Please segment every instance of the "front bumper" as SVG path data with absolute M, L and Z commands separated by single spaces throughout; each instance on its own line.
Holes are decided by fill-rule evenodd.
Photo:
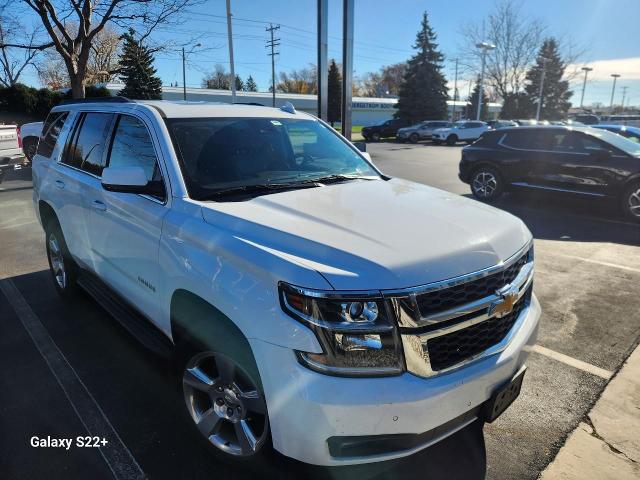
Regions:
M 478 408 L 491 397 L 493 391 L 511 377 L 523 366 L 537 335 L 540 307 L 534 295 L 529 306 L 521 312 L 508 343 L 503 350 L 448 373 L 428 378 L 422 378 L 409 373 L 393 377 L 371 378 L 348 378 L 323 375 L 312 371 L 299 364 L 291 350 L 258 340 L 250 340 L 259 368 L 267 402 L 274 447 L 285 455 L 307 463 L 327 466 L 366 463 L 404 457 L 425 448 L 460 429 L 475 419 Z M 420 434 L 425 443 L 406 445 L 399 441 L 397 448 L 387 442 L 384 450 L 369 455 L 337 456 L 335 445 L 330 449 L 331 442 L 342 437 L 387 436 L 397 434 Z

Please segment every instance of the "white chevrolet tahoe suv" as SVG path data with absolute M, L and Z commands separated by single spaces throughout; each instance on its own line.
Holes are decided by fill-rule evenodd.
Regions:
M 368 157 L 317 118 L 290 108 L 156 101 L 135 102 L 117 98 L 109 102 L 72 104 L 55 107 L 47 118 L 33 163 L 34 205 L 46 233 L 46 247 L 55 287 L 67 299 L 81 286 L 147 347 L 175 359 L 185 417 L 212 453 L 251 464 L 265 462 L 274 449 L 287 456 L 316 465 L 356 464 L 403 457 L 426 447 L 475 421 L 493 421 L 519 394 L 530 344 L 535 343 L 540 309 L 532 290 L 533 264 L 532 236 L 522 222 L 509 214 L 464 197 L 381 174 Z

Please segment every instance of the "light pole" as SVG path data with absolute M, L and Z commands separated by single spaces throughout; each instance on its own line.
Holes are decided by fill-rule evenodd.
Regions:
M 580 106 L 580 108 L 583 108 L 583 104 L 586 86 L 588 72 L 592 71 L 594 69 L 590 67 L 582 67 L 582 70 L 585 72 L 584 77 L 582 92 Z
M 622 75 L 618 74 L 611 74 L 611 77 L 613 77 L 613 84 L 611 97 L 610 104 L 610 113 L 613 113 L 613 108 L 614 96 L 617 78 L 618 78 Z
M 226 0 L 226 8 L 227 26 L 228 42 L 229 56 L 231 84 L 231 89 L 232 103 L 236 103 L 236 80 L 234 66 L 233 46 L 232 23 L 232 18 L 230 0 Z
M 476 44 L 476 48 L 482 49 L 482 61 L 481 74 L 478 95 L 478 102 L 476 120 L 479 121 L 481 116 L 481 112 L 483 92 L 483 86 L 485 69 L 486 57 L 487 52 L 496 48 L 496 46 L 487 42 L 481 42 Z
M 194 45 L 190 51 L 185 53 L 185 49 L 183 45 L 182 50 L 182 62 L 183 84 L 183 100 L 185 101 L 187 100 L 186 85 L 186 53 L 189 54 L 193 52 L 195 48 L 197 48 L 201 46 L 200 42 L 199 44 Z
M 453 104 L 451 117 L 451 121 L 453 122 L 455 121 L 456 105 L 457 97 L 458 89 L 457 91 L 458 69 L 458 58 L 456 58 L 455 61 L 455 72 L 454 87 Z
M 549 60 L 546 58 L 542 58 L 542 64 L 543 62 L 542 69 L 541 78 L 538 97 L 538 102 L 536 116 L 536 121 L 539 121 L 541 109 L 543 94 L 544 83 L 546 72 L 546 66 Z

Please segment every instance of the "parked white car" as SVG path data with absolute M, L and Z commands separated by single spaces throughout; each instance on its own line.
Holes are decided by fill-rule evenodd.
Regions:
M 34 122 L 23 124 L 20 128 L 22 139 L 22 148 L 26 158 L 31 162 L 36 152 L 38 142 L 41 135 L 42 134 L 43 122 Z
M 460 121 L 454 123 L 452 127 L 435 130 L 432 135 L 432 139 L 436 144 L 447 143 L 447 145 L 453 145 L 460 141 L 471 143 L 476 140 L 486 131 L 490 129 L 487 123 L 476 121 Z
M 20 130 L 16 125 L 10 125 L 0 124 L 0 184 L 4 179 L 7 171 L 19 168 L 24 158 L 21 141 Z
M 529 348 L 536 340 L 540 308 L 532 290 L 534 260 L 531 234 L 520 220 L 501 210 L 427 186 L 385 176 L 349 142 L 313 116 L 286 108 L 157 101 L 65 104 L 51 110 L 33 163 L 34 205 L 43 226 L 52 277 L 59 294 L 69 297 L 80 285 L 149 348 L 172 357 L 181 378 L 182 413 L 215 455 L 257 463 L 269 458 L 272 447 L 286 456 L 317 465 L 357 464 L 402 457 L 421 450 L 473 422 L 493 421 L 519 394 Z

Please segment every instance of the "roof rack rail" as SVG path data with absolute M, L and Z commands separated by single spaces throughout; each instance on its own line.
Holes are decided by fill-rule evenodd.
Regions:
M 237 105 L 241 105 L 258 106 L 264 106 L 263 104 L 255 102 L 235 102 L 232 104 Z
M 133 103 L 133 100 L 120 96 L 113 96 L 111 97 L 95 97 L 79 99 L 70 99 L 62 101 L 62 105 L 76 104 L 85 103 Z

